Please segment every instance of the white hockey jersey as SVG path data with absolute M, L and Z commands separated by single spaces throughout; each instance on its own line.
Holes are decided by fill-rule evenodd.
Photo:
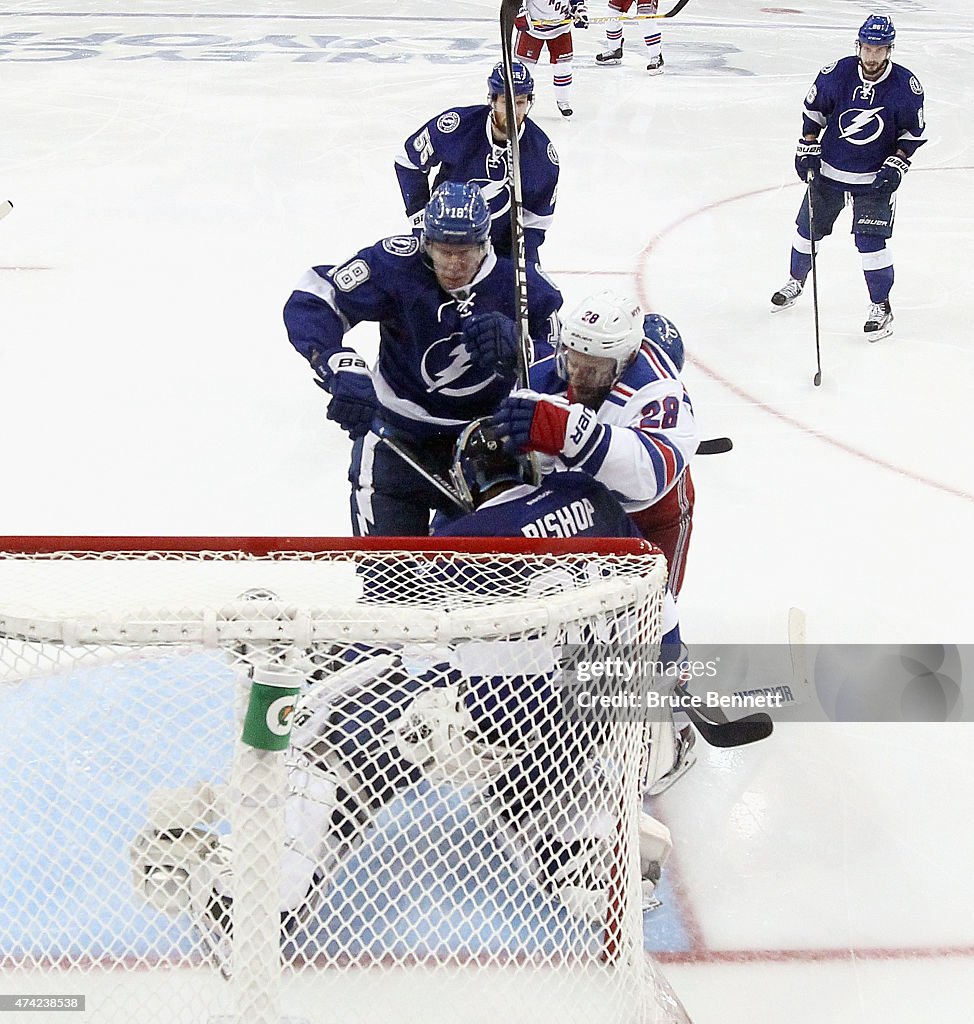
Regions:
M 674 365 L 662 351 L 645 340 L 633 363 L 626 369 L 597 412 L 597 421 L 602 427 L 601 433 L 582 462 L 576 462 L 570 468 L 588 473 L 608 487 L 622 503 L 627 512 L 637 512 L 655 503 L 674 487 L 696 450 L 698 435 L 690 399 Z M 566 383 L 557 372 L 553 355 L 531 366 L 530 381 L 532 390 L 571 398 Z M 556 457 L 553 468 L 563 470 L 569 467 Z

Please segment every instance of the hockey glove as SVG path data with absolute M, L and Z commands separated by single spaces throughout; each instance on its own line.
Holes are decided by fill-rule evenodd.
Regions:
M 586 3 L 583 2 L 576 5 L 572 12 L 573 23 L 576 28 L 585 29 L 589 28 L 589 15 Z
M 352 348 L 342 348 L 332 354 L 324 364 L 312 357 L 312 365 L 319 377 L 315 382 L 332 396 L 327 409 L 327 418 L 334 421 L 354 439 L 364 436 L 369 430 L 378 405 L 370 373 L 364 361 Z
M 407 217 L 410 231 L 413 236 L 417 238 L 421 238 L 425 225 L 425 207 L 419 211 Z
M 598 422 L 594 411 L 578 403 L 570 404 L 561 399 L 524 389 L 515 391 L 500 403 L 491 420 L 491 426 L 500 437 L 510 440 L 510 445 L 520 451 L 537 451 L 545 454 L 560 456 L 566 464 L 573 465 L 585 458 L 604 433 L 604 429 Z
M 464 343 L 474 366 L 482 372 L 493 372 L 502 378 L 512 378 L 516 375 L 518 351 L 518 333 L 513 321 L 499 311 L 472 316 L 464 323 L 463 330 Z
M 872 189 L 892 194 L 899 187 L 910 166 L 910 160 L 893 155 L 887 158 L 877 172 L 872 185 Z
M 818 175 L 821 167 L 821 144 L 817 141 L 809 141 L 803 138 L 798 141 L 796 149 L 795 164 L 796 172 L 800 180 L 804 182 L 808 181 L 810 175 L 814 177 Z
M 530 33 L 533 26 L 525 7 L 521 6 L 514 20 L 514 26 L 519 32 Z

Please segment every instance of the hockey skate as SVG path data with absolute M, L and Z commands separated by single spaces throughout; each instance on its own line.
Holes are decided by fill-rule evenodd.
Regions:
M 557 105 L 558 109 L 562 116 L 566 118 L 571 118 L 573 114 L 573 110 L 570 104 L 566 101 L 558 100 Z
M 609 66 L 622 65 L 623 49 L 621 45 L 617 48 L 611 50 L 607 49 L 596 55 L 595 60 L 597 65 L 602 66 Z
M 771 298 L 771 312 L 777 312 L 788 308 L 795 304 L 797 300 L 803 292 L 804 283 L 789 277 L 789 281 L 773 294 Z
M 865 338 L 869 342 L 875 342 L 889 336 L 892 332 L 893 316 L 889 300 L 879 303 L 871 303 L 864 327 Z
M 660 54 L 656 57 L 651 59 L 645 68 L 649 74 L 654 76 L 664 74 L 664 60 L 662 54 Z

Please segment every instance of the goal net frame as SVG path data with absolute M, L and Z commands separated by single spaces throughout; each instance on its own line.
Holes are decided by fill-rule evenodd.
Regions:
M 284 810 L 293 767 L 287 767 L 287 728 L 283 747 L 247 736 L 257 690 L 285 694 L 275 706 L 291 711 L 302 694 L 343 669 L 310 670 L 295 652 L 339 650 L 347 663 L 361 648 L 483 651 L 532 650 L 542 634 L 578 639 L 578 630 L 598 633 L 607 621 L 639 622 L 628 643 L 658 644 L 666 568 L 661 553 L 647 542 L 609 539 L 574 541 L 494 538 L 58 537 L 0 537 L 0 700 L 23 680 L 69 679 L 80 668 L 111 672 L 135 659 L 166 661 L 161 652 L 214 650 L 234 659 L 232 761 L 226 778 L 156 788 L 144 794 L 146 827 L 163 834 L 212 836 L 198 827 L 225 821 L 235 841 L 228 861 L 237 890 L 227 960 L 212 954 L 118 956 L 57 943 L 51 951 L 15 942 L 6 950 L 0 919 L 0 992 L 27 979 L 64 992 L 93 983 L 104 1010 L 90 1019 L 113 1021 L 113 1001 L 127 1005 L 110 984 L 111 976 L 134 968 L 140 1000 L 164 993 L 175 963 L 180 980 L 205 971 L 208 998 L 158 1018 L 190 1024 L 273 1024 L 360 1019 L 346 1001 L 344 1009 L 316 1015 L 314 988 L 336 974 L 351 985 L 336 997 L 351 1002 L 374 990 L 374 979 L 414 974 L 424 980 L 395 989 L 390 1003 L 363 1011 L 366 1018 L 413 1019 L 392 1009 L 398 999 L 430 998 L 422 1019 L 437 1020 L 434 1004 L 454 998 L 452 987 L 437 987 L 448 973 L 428 947 L 311 956 L 305 950 L 286 960 L 279 886 L 274 880 L 281 849 L 291 840 Z M 685 1011 L 654 963 L 642 950 L 641 916 L 634 902 L 633 872 L 639 873 L 634 827 L 642 754 L 652 725 L 638 721 L 613 723 L 613 751 L 600 771 L 617 773 L 619 788 L 613 854 L 595 954 L 560 950 L 551 938 L 531 949 L 468 948 L 447 955 L 453 975 L 476 975 L 485 995 L 501 975 L 520 970 L 527 992 L 552 976 L 558 981 L 549 1019 L 572 1022 L 585 1003 L 577 994 L 596 975 L 594 1005 L 600 1005 L 599 984 L 616 1003 L 600 1018 L 616 1024 L 687 1023 Z M 357 585 L 364 574 L 366 593 L 315 599 L 322 579 L 296 582 L 294 596 L 286 588 L 315 567 L 350 566 Z M 526 565 L 576 577 L 576 582 L 537 594 L 509 582 Z M 234 577 L 196 597 L 196 578 Z M 283 574 L 282 595 L 263 581 L 270 565 Z M 522 1019 L 541 1020 L 535 1007 Z M 420 586 L 409 581 L 419 565 Z M 442 1019 L 456 1019 L 459 1003 Z

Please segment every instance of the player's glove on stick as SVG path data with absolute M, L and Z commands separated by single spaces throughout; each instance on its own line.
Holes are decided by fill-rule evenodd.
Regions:
M 872 185 L 872 189 L 886 192 L 891 194 L 899 187 L 910 166 L 909 160 L 894 155 L 887 158 L 877 172 Z
M 463 326 L 464 343 L 475 367 L 482 372 L 493 372 L 502 378 L 512 378 L 516 375 L 518 352 L 518 332 L 513 320 L 498 311 L 470 317 Z
M 583 2 L 578 4 L 572 11 L 573 22 L 575 27 L 581 29 L 587 29 L 589 26 L 589 14 L 587 9 L 587 5 Z
M 327 418 L 334 421 L 354 439 L 364 436 L 369 430 L 378 405 L 370 373 L 364 361 L 352 348 L 342 348 L 335 352 L 323 364 L 313 357 L 312 365 L 320 379 L 315 382 L 332 396 L 327 409 Z
M 514 21 L 514 26 L 519 32 L 530 33 L 533 26 L 525 7 L 521 6 Z
M 546 454 L 559 456 L 568 465 L 576 465 L 588 456 L 603 436 L 605 428 L 599 424 L 594 411 L 578 403 L 570 404 L 562 400 L 524 389 L 515 391 L 500 403 L 491 420 L 491 426 L 499 436 L 509 440 L 510 445 L 521 451 L 536 451 Z
M 808 141 L 803 138 L 798 141 L 795 158 L 795 167 L 798 177 L 805 183 L 808 179 L 810 173 L 813 177 L 818 175 L 821 167 L 821 144 L 817 141 Z

